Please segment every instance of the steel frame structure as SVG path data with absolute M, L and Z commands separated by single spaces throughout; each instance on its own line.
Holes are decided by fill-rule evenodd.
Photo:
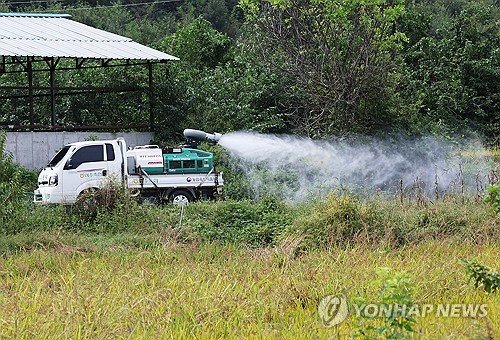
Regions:
M 24 90 L 26 94 L 6 95 L 0 95 L 0 100 L 24 98 L 28 101 L 29 113 L 29 125 L 12 125 L 0 123 L 0 129 L 23 131 L 24 130 L 32 131 L 81 130 L 99 130 L 114 131 L 126 129 L 144 130 L 149 129 L 153 130 L 155 119 L 154 113 L 155 107 L 153 72 L 153 64 L 165 64 L 168 60 L 121 60 L 117 63 L 111 62 L 118 59 L 92 59 L 49 57 L 14 57 L 0 56 L 0 75 L 5 74 L 27 73 L 28 82 L 26 86 L 0 86 L 0 91 Z M 144 92 L 148 94 L 149 108 L 149 119 L 148 124 L 116 125 L 82 126 L 62 126 L 58 125 L 56 101 L 56 97 L 96 93 L 124 93 L 126 92 Z M 115 67 L 130 67 L 133 66 L 146 66 L 148 81 L 146 86 L 142 87 L 127 86 L 107 87 L 69 87 L 56 85 L 56 72 Z M 34 116 L 34 101 L 36 97 L 50 97 L 50 106 L 51 122 L 50 126 L 36 124 Z M 33 81 L 34 72 L 49 72 L 49 86 L 34 86 Z M 74 59 L 74 67 L 58 67 L 60 59 Z M 34 94 L 35 90 L 48 92 Z M 89 64 L 90 60 L 99 64 Z

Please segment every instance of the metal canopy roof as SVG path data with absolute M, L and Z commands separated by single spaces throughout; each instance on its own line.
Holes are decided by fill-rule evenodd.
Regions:
M 102 30 L 68 19 L 71 15 L 63 14 L 0 13 L 0 56 L 23 57 L 51 57 L 93 59 L 153 60 L 157 61 L 178 60 L 178 58 L 137 43 L 128 38 Z

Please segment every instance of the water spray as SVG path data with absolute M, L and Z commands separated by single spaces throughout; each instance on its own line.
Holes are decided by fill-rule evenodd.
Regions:
M 351 139 L 314 140 L 309 138 L 287 135 L 274 135 L 251 132 L 233 132 L 221 136 L 218 143 L 228 150 L 230 154 L 235 160 L 235 166 L 246 175 L 256 197 L 269 194 L 292 201 L 301 201 L 323 195 L 333 190 L 346 187 L 350 192 L 362 193 L 385 192 L 393 194 L 403 191 L 410 191 L 415 186 L 424 194 L 430 196 L 438 196 L 451 190 L 459 192 L 475 187 L 475 179 L 478 175 L 484 177 L 488 175 L 488 161 L 484 158 L 465 159 L 456 149 L 464 149 L 480 151 L 485 149 L 478 140 L 468 140 L 455 143 L 434 137 L 380 139 L 361 136 Z

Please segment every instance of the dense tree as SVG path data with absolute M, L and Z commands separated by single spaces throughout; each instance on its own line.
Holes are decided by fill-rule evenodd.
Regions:
M 293 125 L 298 132 L 316 136 L 357 131 L 369 131 L 385 125 L 389 122 L 385 108 L 390 100 L 386 89 L 391 85 L 389 76 L 396 66 L 392 59 L 405 37 L 393 29 L 395 21 L 403 11 L 402 4 L 394 4 L 384 0 L 370 1 L 362 0 L 344 1 L 318 0 L 256 1 L 248 0 L 244 2 L 250 14 L 256 33 L 255 41 L 263 59 L 269 61 L 280 74 L 290 85 L 287 95 L 293 112 Z
M 420 2 L 409 8 L 401 21 L 401 28 L 410 39 L 403 52 L 405 77 L 401 83 L 401 95 L 415 108 L 414 112 L 408 112 L 413 130 L 433 131 L 439 134 L 454 135 L 472 130 L 484 134 L 493 142 L 499 142 L 500 130 L 499 96 L 500 76 L 500 33 L 498 23 L 500 19 L 499 7 L 492 1 L 483 0 L 479 1 L 430 1 Z
M 195 127 L 213 131 L 225 132 L 241 129 L 281 132 L 285 131 L 283 115 L 276 107 L 282 92 L 277 81 L 270 71 L 253 59 L 243 45 L 233 46 L 230 37 L 219 32 L 205 19 L 198 18 L 172 35 L 165 38 L 162 44 L 162 49 L 183 57 L 181 61 L 170 65 L 168 74 L 160 92 L 165 93 L 170 92 L 176 94 L 175 98 L 169 95 L 169 100 L 173 100 L 174 105 L 163 102 L 164 108 L 158 114 L 162 117 L 162 121 L 165 126 L 174 119 L 176 129 L 187 127 Z M 171 131 L 161 129 L 162 136 L 172 135 Z

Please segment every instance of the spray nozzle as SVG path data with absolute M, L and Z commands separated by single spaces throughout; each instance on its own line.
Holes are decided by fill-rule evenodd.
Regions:
M 214 134 L 207 133 L 203 131 L 191 129 L 185 129 L 183 133 L 187 140 L 190 141 L 206 141 L 216 143 L 219 141 L 222 136 L 222 134 L 218 133 L 212 133 Z

